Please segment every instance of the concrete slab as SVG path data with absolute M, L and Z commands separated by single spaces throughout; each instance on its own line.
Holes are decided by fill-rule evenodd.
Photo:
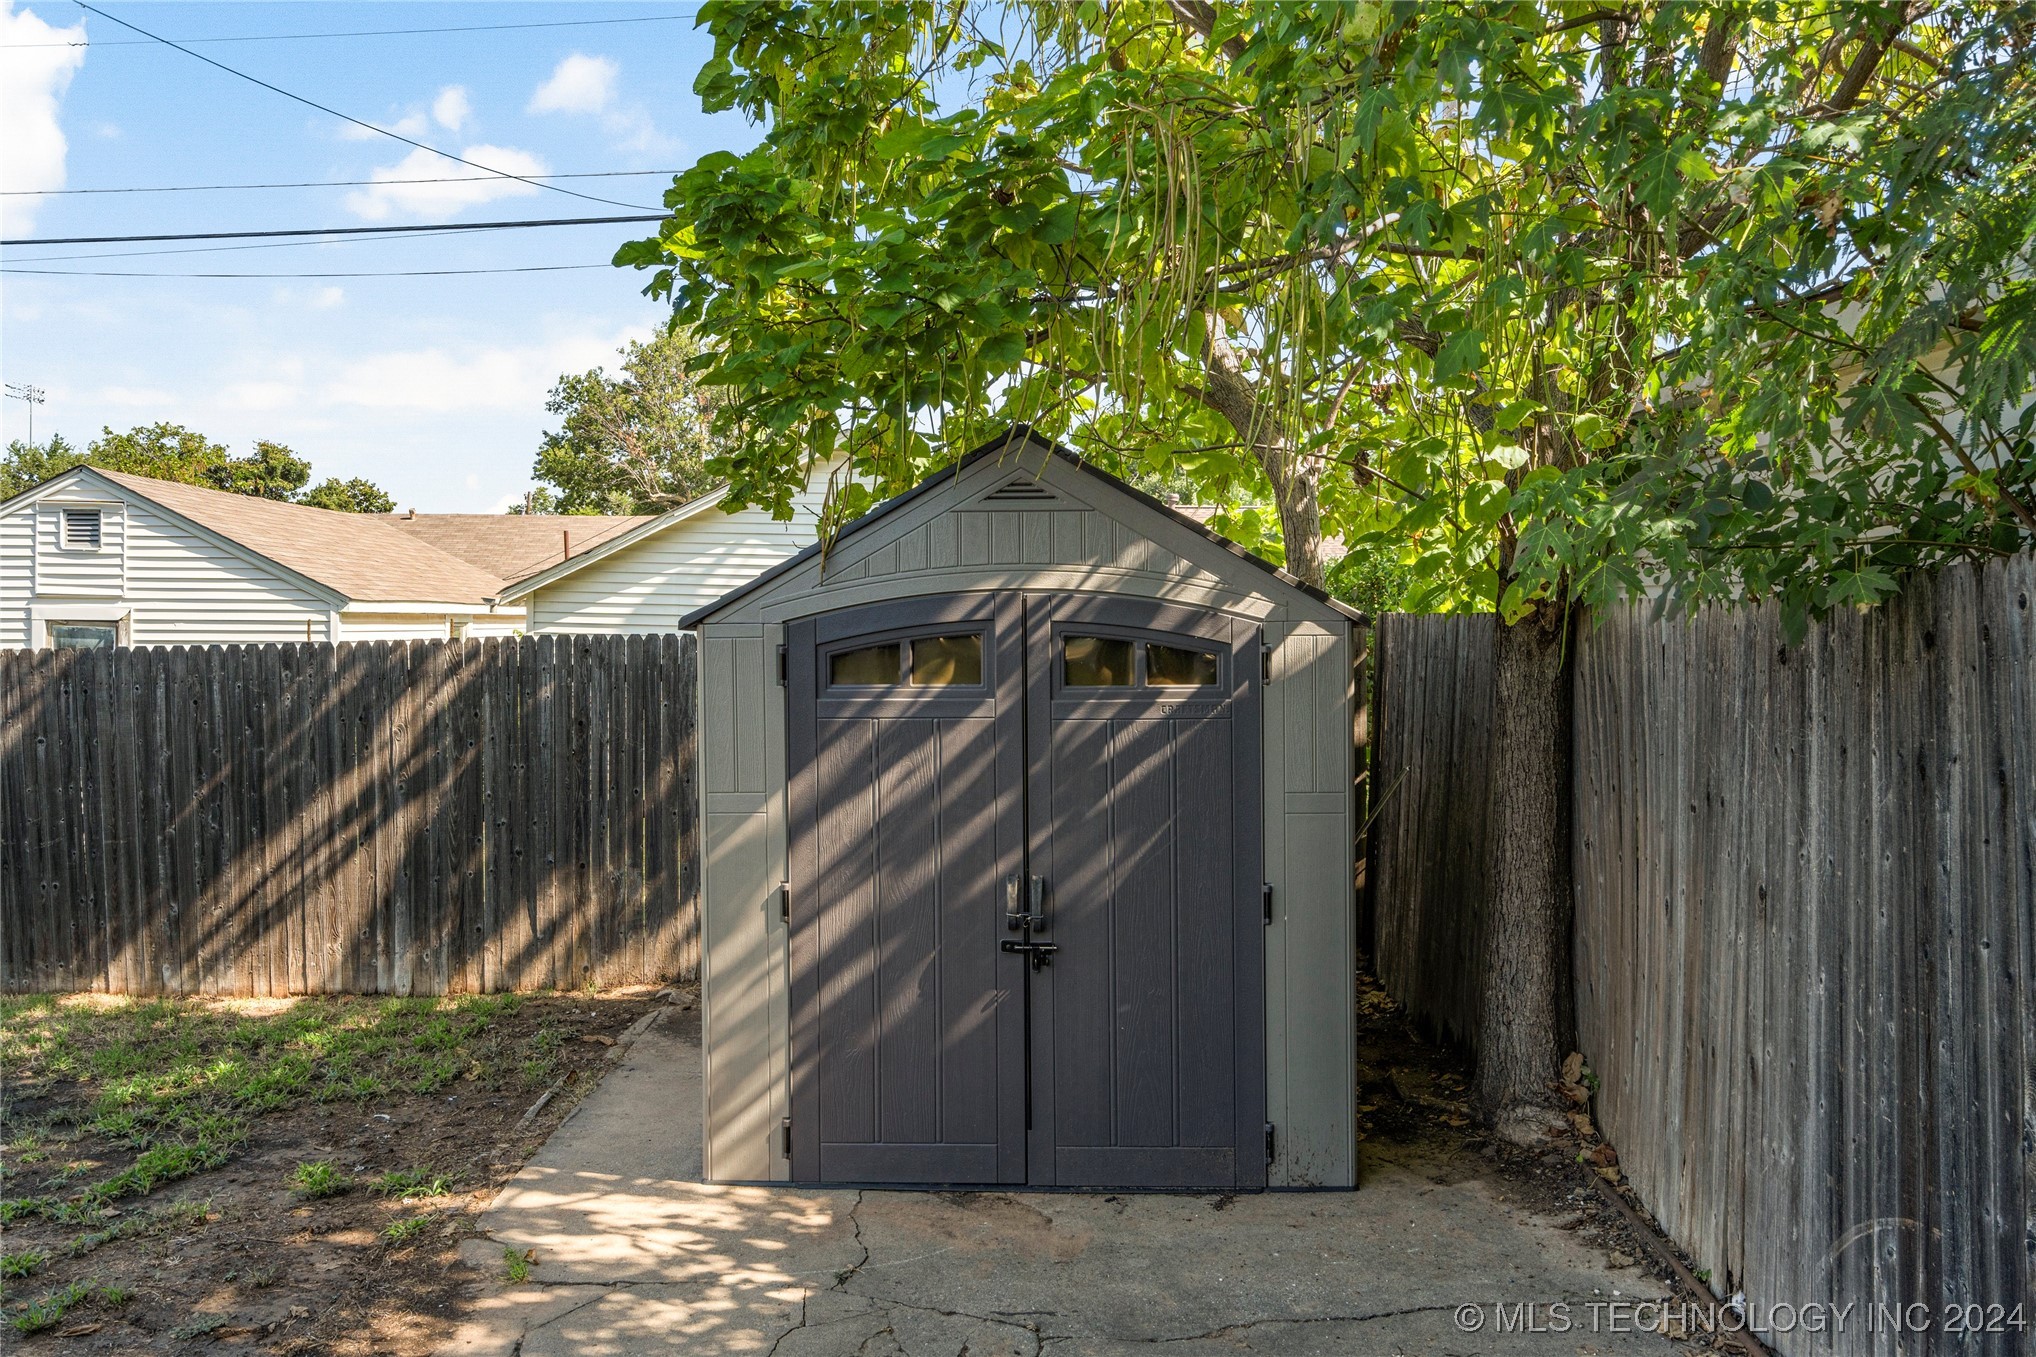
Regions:
M 1244 1352 L 1279 1354 L 1668 1354 L 1677 1346 L 1591 1305 L 1659 1298 L 1663 1290 L 1635 1269 L 1618 1270 L 1557 1223 L 1510 1206 L 1481 1178 L 1441 1183 L 1403 1164 L 1371 1164 L 1361 1192 L 1213 1196 L 813 1191 L 701 1184 L 697 1015 L 670 1010 L 623 1052 L 615 1067 L 483 1215 L 489 1238 L 468 1243 L 468 1260 L 503 1283 L 479 1297 L 449 1352 L 466 1357 L 596 1357 L 640 1353 L 925 1357 L 1124 1357 L 1160 1344 L 1187 1357 Z M 1543 1309 L 1538 1333 L 1518 1332 L 1493 1307 L 1527 1302 L 1572 1306 L 1564 1329 Z M 533 1258 L 526 1281 L 508 1284 L 504 1250 Z

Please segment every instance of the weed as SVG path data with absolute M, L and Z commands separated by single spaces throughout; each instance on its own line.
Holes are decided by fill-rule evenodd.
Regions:
M 48 1260 L 47 1252 L 31 1249 L 0 1254 L 0 1277 L 18 1278 L 32 1275 Z
M 227 1326 L 230 1322 L 231 1317 L 227 1315 L 212 1315 L 199 1318 L 171 1331 L 169 1337 L 178 1340 L 188 1340 L 208 1334 Z
M 450 1195 L 453 1190 L 453 1180 L 447 1175 L 441 1174 L 426 1176 L 422 1171 L 410 1170 L 384 1173 L 373 1185 L 373 1191 L 404 1201 Z
M 352 1185 L 351 1181 L 329 1161 L 314 1161 L 297 1165 L 292 1181 L 296 1191 L 306 1198 L 315 1199 L 338 1195 L 347 1191 Z
M 205 1223 L 210 1213 L 210 1202 L 182 1201 L 153 1211 L 141 1212 L 121 1218 L 105 1228 L 74 1237 L 66 1250 L 71 1257 L 82 1257 L 116 1240 L 143 1233 L 161 1233 L 176 1229 L 188 1229 Z
M 280 1279 L 281 1269 L 273 1264 L 253 1270 L 247 1274 L 247 1279 L 252 1286 L 258 1289 L 267 1288 Z
M 384 1230 L 384 1235 L 391 1243 L 398 1244 L 408 1243 L 421 1234 L 428 1222 L 428 1217 L 419 1215 L 394 1221 Z
M 534 1261 L 534 1250 L 519 1251 L 511 1246 L 503 1250 L 508 1280 L 512 1283 L 522 1283 L 529 1279 L 531 1272 L 531 1265 Z
M 23 1310 L 12 1317 L 13 1327 L 25 1336 L 55 1326 L 68 1310 L 90 1298 L 94 1288 L 88 1283 L 74 1283 L 66 1287 L 46 1294 L 30 1302 Z
M 123 1305 L 132 1299 L 133 1293 L 127 1288 L 116 1286 L 101 1286 L 98 1290 L 96 1297 L 97 1302 L 112 1307 Z

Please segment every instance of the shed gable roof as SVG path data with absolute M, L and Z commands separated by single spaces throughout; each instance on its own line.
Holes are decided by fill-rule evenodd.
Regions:
M 1253 567 L 1235 585 L 1269 595 L 1285 594 L 1306 601 L 1310 612 L 1332 611 L 1350 621 L 1364 621 L 1362 614 L 1114 476 L 1081 460 L 1074 452 L 1022 425 L 1016 425 L 910 489 L 888 500 L 840 530 L 830 542 L 814 544 L 744 586 L 681 619 L 681 628 L 693 628 L 774 590 L 801 572 L 868 569 L 878 553 L 916 552 L 923 549 L 910 541 L 876 542 L 872 529 L 899 521 L 897 515 L 946 490 L 955 497 L 918 528 L 931 535 L 934 520 L 972 511 L 1089 509 L 1089 503 L 1064 503 L 1063 488 L 1102 504 L 1115 498 L 1123 519 L 1137 520 L 1141 515 L 1160 515 L 1159 523 L 1219 549 L 1225 557 Z M 1138 563 L 1148 571 L 1198 575 L 1214 584 L 1217 576 L 1200 565 L 1169 553 L 1148 534 Z M 1012 463 L 1012 471 L 985 488 L 970 474 L 990 460 Z M 1076 472 L 1072 481 L 1048 468 Z M 1208 552 L 1189 548 L 1207 559 Z

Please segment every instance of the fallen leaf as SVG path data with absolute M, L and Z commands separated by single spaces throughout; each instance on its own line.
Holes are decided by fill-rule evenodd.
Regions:
M 600 1034 L 584 1034 L 579 1038 L 583 1042 L 607 1046 L 613 1046 L 617 1044 L 615 1038 Z
M 1620 1170 L 1615 1166 L 1601 1166 L 1596 1169 L 1597 1173 L 1609 1183 L 1616 1184 L 1620 1181 L 1621 1175 Z
M 103 1326 L 100 1321 L 67 1327 L 57 1331 L 56 1336 L 62 1338 L 76 1338 L 90 1335 L 100 1330 Z
M 1563 1061 L 1561 1075 L 1563 1082 L 1567 1084 L 1580 1084 L 1584 1067 L 1584 1059 L 1580 1052 L 1571 1052 Z
M 1588 1115 L 1580 1112 L 1571 1112 L 1569 1116 L 1569 1120 L 1580 1136 L 1587 1139 L 1595 1137 L 1596 1133 L 1594 1125 Z

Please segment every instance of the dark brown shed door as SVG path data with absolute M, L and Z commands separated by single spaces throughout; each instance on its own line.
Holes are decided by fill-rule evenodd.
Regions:
M 1005 595 L 914 600 L 826 615 L 788 627 L 793 1177 L 802 1181 L 1214 1188 L 1265 1184 L 1257 628 L 1215 614 L 1134 601 Z

